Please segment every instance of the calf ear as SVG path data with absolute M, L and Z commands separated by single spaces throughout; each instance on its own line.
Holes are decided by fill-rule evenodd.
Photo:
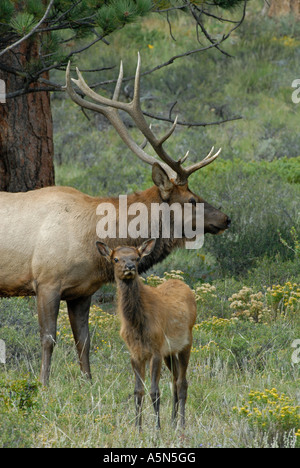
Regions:
M 101 241 L 97 241 L 96 244 L 98 250 L 100 254 L 101 255 L 107 259 L 109 262 L 110 260 L 112 251 L 105 243 Z
M 147 240 L 137 249 L 141 258 L 150 254 L 153 250 L 155 246 L 156 240 L 157 239 L 153 238 L 148 240 Z
M 170 180 L 167 174 L 164 170 L 158 163 L 154 163 L 152 167 L 152 178 L 155 185 L 159 188 L 161 196 L 163 200 L 168 200 L 172 191 L 174 187 L 173 183 Z

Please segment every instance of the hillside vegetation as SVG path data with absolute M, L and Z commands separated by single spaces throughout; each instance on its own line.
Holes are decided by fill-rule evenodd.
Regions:
M 291 18 L 273 20 L 260 16 L 261 2 L 253 0 L 246 21 L 224 45 L 232 59 L 214 50 L 175 61 L 172 65 L 142 78 L 143 108 L 152 114 L 168 116 L 170 107 L 176 102 L 172 115 L 189 122 L 213 122 L 234 117 L 243 117 L 219 126 L 179 127 L 168 143 L 168 150 L 176 158 L 190 150 L 189 161 L 195 161 L 205 156 L 212 146 L 224 148 L 219 159 L 190 178 L 191 189 L 232 217 L 232 228 L 220 236 L 207 236 L 202 251 L 178 250 L 146 274 L 149 284 L 155 285 L 171 275 L 181 276 L 196 292 L 198 313 L 188 378 L 190 384 L 187 405 L 187 427 L 183 433 L 170 427 L 172 401 L 168 369 L 163 368 L 161 383 L 161 431 L 155 433 L 148 378 L 144 415 L 144 429 L 141 435 L 134 428 L 133 376 L 128 352 L 119 336 L 119 324 L 115 312 L 115 285 L 108 285 L 95 295 L 91 312 L 90 325 L 92 339 L 91 358 L 93 383 L 89 384 L 81 377 L 65 304 L 61 303 L 57 346 L 54 352 L 50 386 L 44 390 L 37 382 L 40 362 L 40 344 L 35 298 L 0 299 L 0 339 L 6 340 L 7 364 L 0 364 L 0 447 L 300 447 L 299 388 L 300 290 L 300 157 L 298 128 L 300 107 L 292 102 L 292 82 L 299 77 L 300 25 Z M 70 185 L 91 195 L 116 195 L 144 189 L 151 185 L 151 170 L 126 149 L 114 130 L 99 116 L 83 112 L 63 94 L 52 95 L 55 133 L 56 184 Z M 117 76 L 119 59 L 123 58 L 126 77 L 134 74 L 137 50 L 141 51 L 143 70 L 148 70 L 184 50 L 195 48 L 195 33 L 184 18 L 171 17 L 173 41 L 168 26 L 159 16 L 154 15 L 111 36 L 109 47 L 102 45 L 85 55 L 78 56 L 76 64 L 82 69 L 112 66 L 116 68 L 94 75 L 83 73 L 89 83 L 113 79 Z M 169 124 L 151 119 L 156 133 L 163 133 Z M 110 97 L 112 88 L 101 86 L 96 90 Z M 129 130 L 139 143 L 143 140 L 134 127 Z M 215 35 L 222 32 L 222 26 L 211 23 Z M 122 97 L 133 92 L 131 80 Z M 63 81 L 63 74 L 56 72 L 55 79 Z

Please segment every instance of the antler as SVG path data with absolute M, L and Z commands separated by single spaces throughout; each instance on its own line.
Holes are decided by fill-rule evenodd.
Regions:
M 169 156 L 163 147 L 163 143 L 172 135 L 177 125 L 178 116 L 176 116 L 173 124 L 166 134 L 158 140 L 146 121 L 140 105 L 140 84 L 141 62 L 139 52 L 135 78 L 133 100 L 128 103 L 119 102 L 119 98 L 123 77 L 123 66 L 121 60 L 119 76 L 112 99 L 106 98 L 96 93 L 88 86 L 79 70 L 76 69 L 79 80 L 71 79 L 85 95 L 91 98 L 94 102 L 87 101 L 78 95 L 72 87 L 70 76 L 70 61 L 66 71 L 66 89 L 72 100 L 82 107 L 101 113 L 109 120 L 125 143 L 141 160 L 151 165 L 155 163 L 159 163 L 167 173 L 170 179 L 173 179 L 179 185 L 183 185 L 187 183 L 188 178 L 192 173 L 209 164 L 219 156 L 221 149 L 213 155 L 214 147 L 211 151 L 203 160 L 187 168 L 182 167 L 183 162 L 187 159 L 188 153 L 182 158 L 176 161 Z M 119 115 L 118 110 L 126 111 L 133 120 L 146 139 L 151 145 L 161 161 L 146 153 L 144 150 L 145 144 L 142 148 L 132 139 Z

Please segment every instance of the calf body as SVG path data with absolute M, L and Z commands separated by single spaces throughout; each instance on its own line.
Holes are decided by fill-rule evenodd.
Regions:
M 138 262 L 144 256 L 150 254 L 155 244 L 155 240 L 148 240 L 138 249 L 131 247 L 119 247 L 112 251 L 104 243 L 97 243 L 99 252 L 115 264 L 115 275 L 118 291 L 118 310 L 121 321 L 121 328 L 120 333 L 126 344 L 131 354 L 131 362 L 135 376 L 135 388 L 134 392 L 136 408 L 136 425 L 141 428 L 142 421 L 142 404 L 144 396 L 145 363 L 150 362 L 151 384 L 150 392 L 155 412 L 157 427 L 160 427 L 159 408 L 160 403 L 159 384 L 162 362 L 163 358 L 173 377 L 173 404 L 172 419 L 174 423 L 179 409 L 181 427 L 185 425 L 185 407 L 188 386 L 186 375 L 192 343 L 192 329 L 196 319 L 196 304 L 193 292 L 185 283 L 179 280 L 170 280 L 155 288 L 143 284 L 138 275 Z

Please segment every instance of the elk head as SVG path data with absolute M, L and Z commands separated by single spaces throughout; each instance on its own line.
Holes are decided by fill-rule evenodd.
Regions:
M 106 260 L 114 266 L 115 278 L 125 281 L 135 279 L 138 275 L 138 265 L 140 260 L 145 256 L 149 255 L 155 247 L 156 239 L 149 239 L 141 244 L 142 245 L 137 248 L 129 246 L 120 246 L 112 250 L 108 245 L 103 242 L 99 241 L 96 242 L 96 245 L 99 252 Z
M 191 203 L 196 206 L 196 203 L 204 203 L 204 233 L 218 234 L 229 228 L 231 221 L 228 216 L 212 206 L 200 197 L 189 190 L 188 179 L 190 175 L 214 161 L 219 156 L 221 149 L 214 153 L 214 147 L 204 159 L 188 167 L 182 167 L 190 151 L 176 161 L 167 153 L 163 146 L 166 141 L 173 133 L 177 125 L 178 115 L 166 134 L 160 138 L 156 137 L 145 119 L 140 103 L 140 85 L 141 63 L 139 52 L 135 78 L 133 99 L 130 103 L 119 102 L 119 98 L 123 77 L 123 66 L 121 61 L 119 75 L 112 99 L 104 97 L 96 93 L 88 86 L 79 70 L 77 69 L 78 80 L 71 78 L 85 96 L 91 98 L 93 102 L 83 99 L 72 87 L 70 75 L 70 61 L 66 71 L 66 89 L 69 95 L 75 103 L 84 108 L 98 112 L 104 115 L 114 127 L 119 135 L 125 143 L 139 159 L 152 166 L 152 177 L 155 184 L 158 188 L 162 200 L 170 204 L 178 202 L 183 205 L 185 203 Z M 126 112 L 132 119 L 145 138 L 145 142 L 140 146 L 133 140 L 119 115 L 119 110 Z M 147 154 L 144 149 L 148 141 L 152 147 L 159 159 Z

